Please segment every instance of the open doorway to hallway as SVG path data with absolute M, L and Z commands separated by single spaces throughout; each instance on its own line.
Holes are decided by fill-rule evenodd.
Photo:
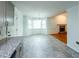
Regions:
M 55 26 L 54 26 L 56 31 L 50 34 L 52 35 L 62 42 L 66 44 L 67 44 L 67 23 L 68 15 L 67 11 L 62 11 L 53 16 L 49 18 L 50 20 L 48 21 L 52 20 L 51 24 L 52 23 L 53 25 L 53 20 L 55 22 Z M 52 26 L 51 25 L 51 27 L 52 27 Z

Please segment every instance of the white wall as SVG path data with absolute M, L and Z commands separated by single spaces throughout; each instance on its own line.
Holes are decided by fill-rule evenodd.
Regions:
M 48 34 L 52 34 L 57 33 L 58 29 L 57 31 L 57 27 L 56 20 L 52 18 L 53 19 L 48 19 L 47 22 L 47 28 Z
M 67 45 L 71 48 L 78 52 L 79 52 L 79 45 L 76 44 L 76 41 L 79 41 L 79 7 L 78 6 L 74 6 L 74 7 L 68 9 L 67 12 L 68 10 L 68 14 L 69 18 L 68 16 L 67 26 L 68 30 L 67 28 L 67 34 L 68 32 L 67 37 L 67 43 L 68 41 Z
M 57 24 L 67 24 L 67 13 L 63 13 L 55 17 L 56 23 Z
M 26 27 L 28 27 L 27 18 L 26 16 L 23 16 L 23 35 L 26 36 L 31 35 L 29 33 L 32 31 L 29 32 L 28 28 Z
M 23 36 L 23 15 L 15 6 L 14 11 L 14 25 L 12 26 L 8 26 L 8 32 L 9 32 L 11 33 L 7 33 L 11 35 L 11 37 L 18 36 Z
M 23 36 L 23 14 L 19 11 L 20 10 L 15 7 L 15 17 L 14 15 L 15 22 L 15 26 L 14 26 L 16 29 L 16 35 L 19 36 Z

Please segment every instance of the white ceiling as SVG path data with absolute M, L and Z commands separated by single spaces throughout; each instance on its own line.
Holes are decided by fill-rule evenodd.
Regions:
M 28 16 L 33 17 L 47 17 L 52 16 L 56 13 L 62 10 L 66 10 L 66 9 L 76 5 L 79 3 L 75 1 L 13 1 L 12 3 L 23 13 Z

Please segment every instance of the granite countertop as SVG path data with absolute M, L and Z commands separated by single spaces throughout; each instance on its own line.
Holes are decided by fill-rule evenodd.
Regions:
M 10 58 L 11 56 L 18 46 L 22 41 L 22 37 L 11 37 L 13 38 L 8 38 L 8 40 L 4 43 L 0 45 L 0 58 Z

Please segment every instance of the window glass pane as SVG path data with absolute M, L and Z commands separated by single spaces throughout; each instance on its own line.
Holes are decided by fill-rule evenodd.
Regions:
M 46 29 L 46 20 L 28 20 L 28 28 L 31 29 Z
M 33 29 L 41 29 L 41 20 L 33 20 Z
M 32 29 L 32 20 L 28 20 L 28 28 L 31 29 Z
M 42 20 L 42 24 L 46 24 L 46 20 Z
M 42 20 L 42 28 L 45 29 L 46 29 L 46 20 Z

